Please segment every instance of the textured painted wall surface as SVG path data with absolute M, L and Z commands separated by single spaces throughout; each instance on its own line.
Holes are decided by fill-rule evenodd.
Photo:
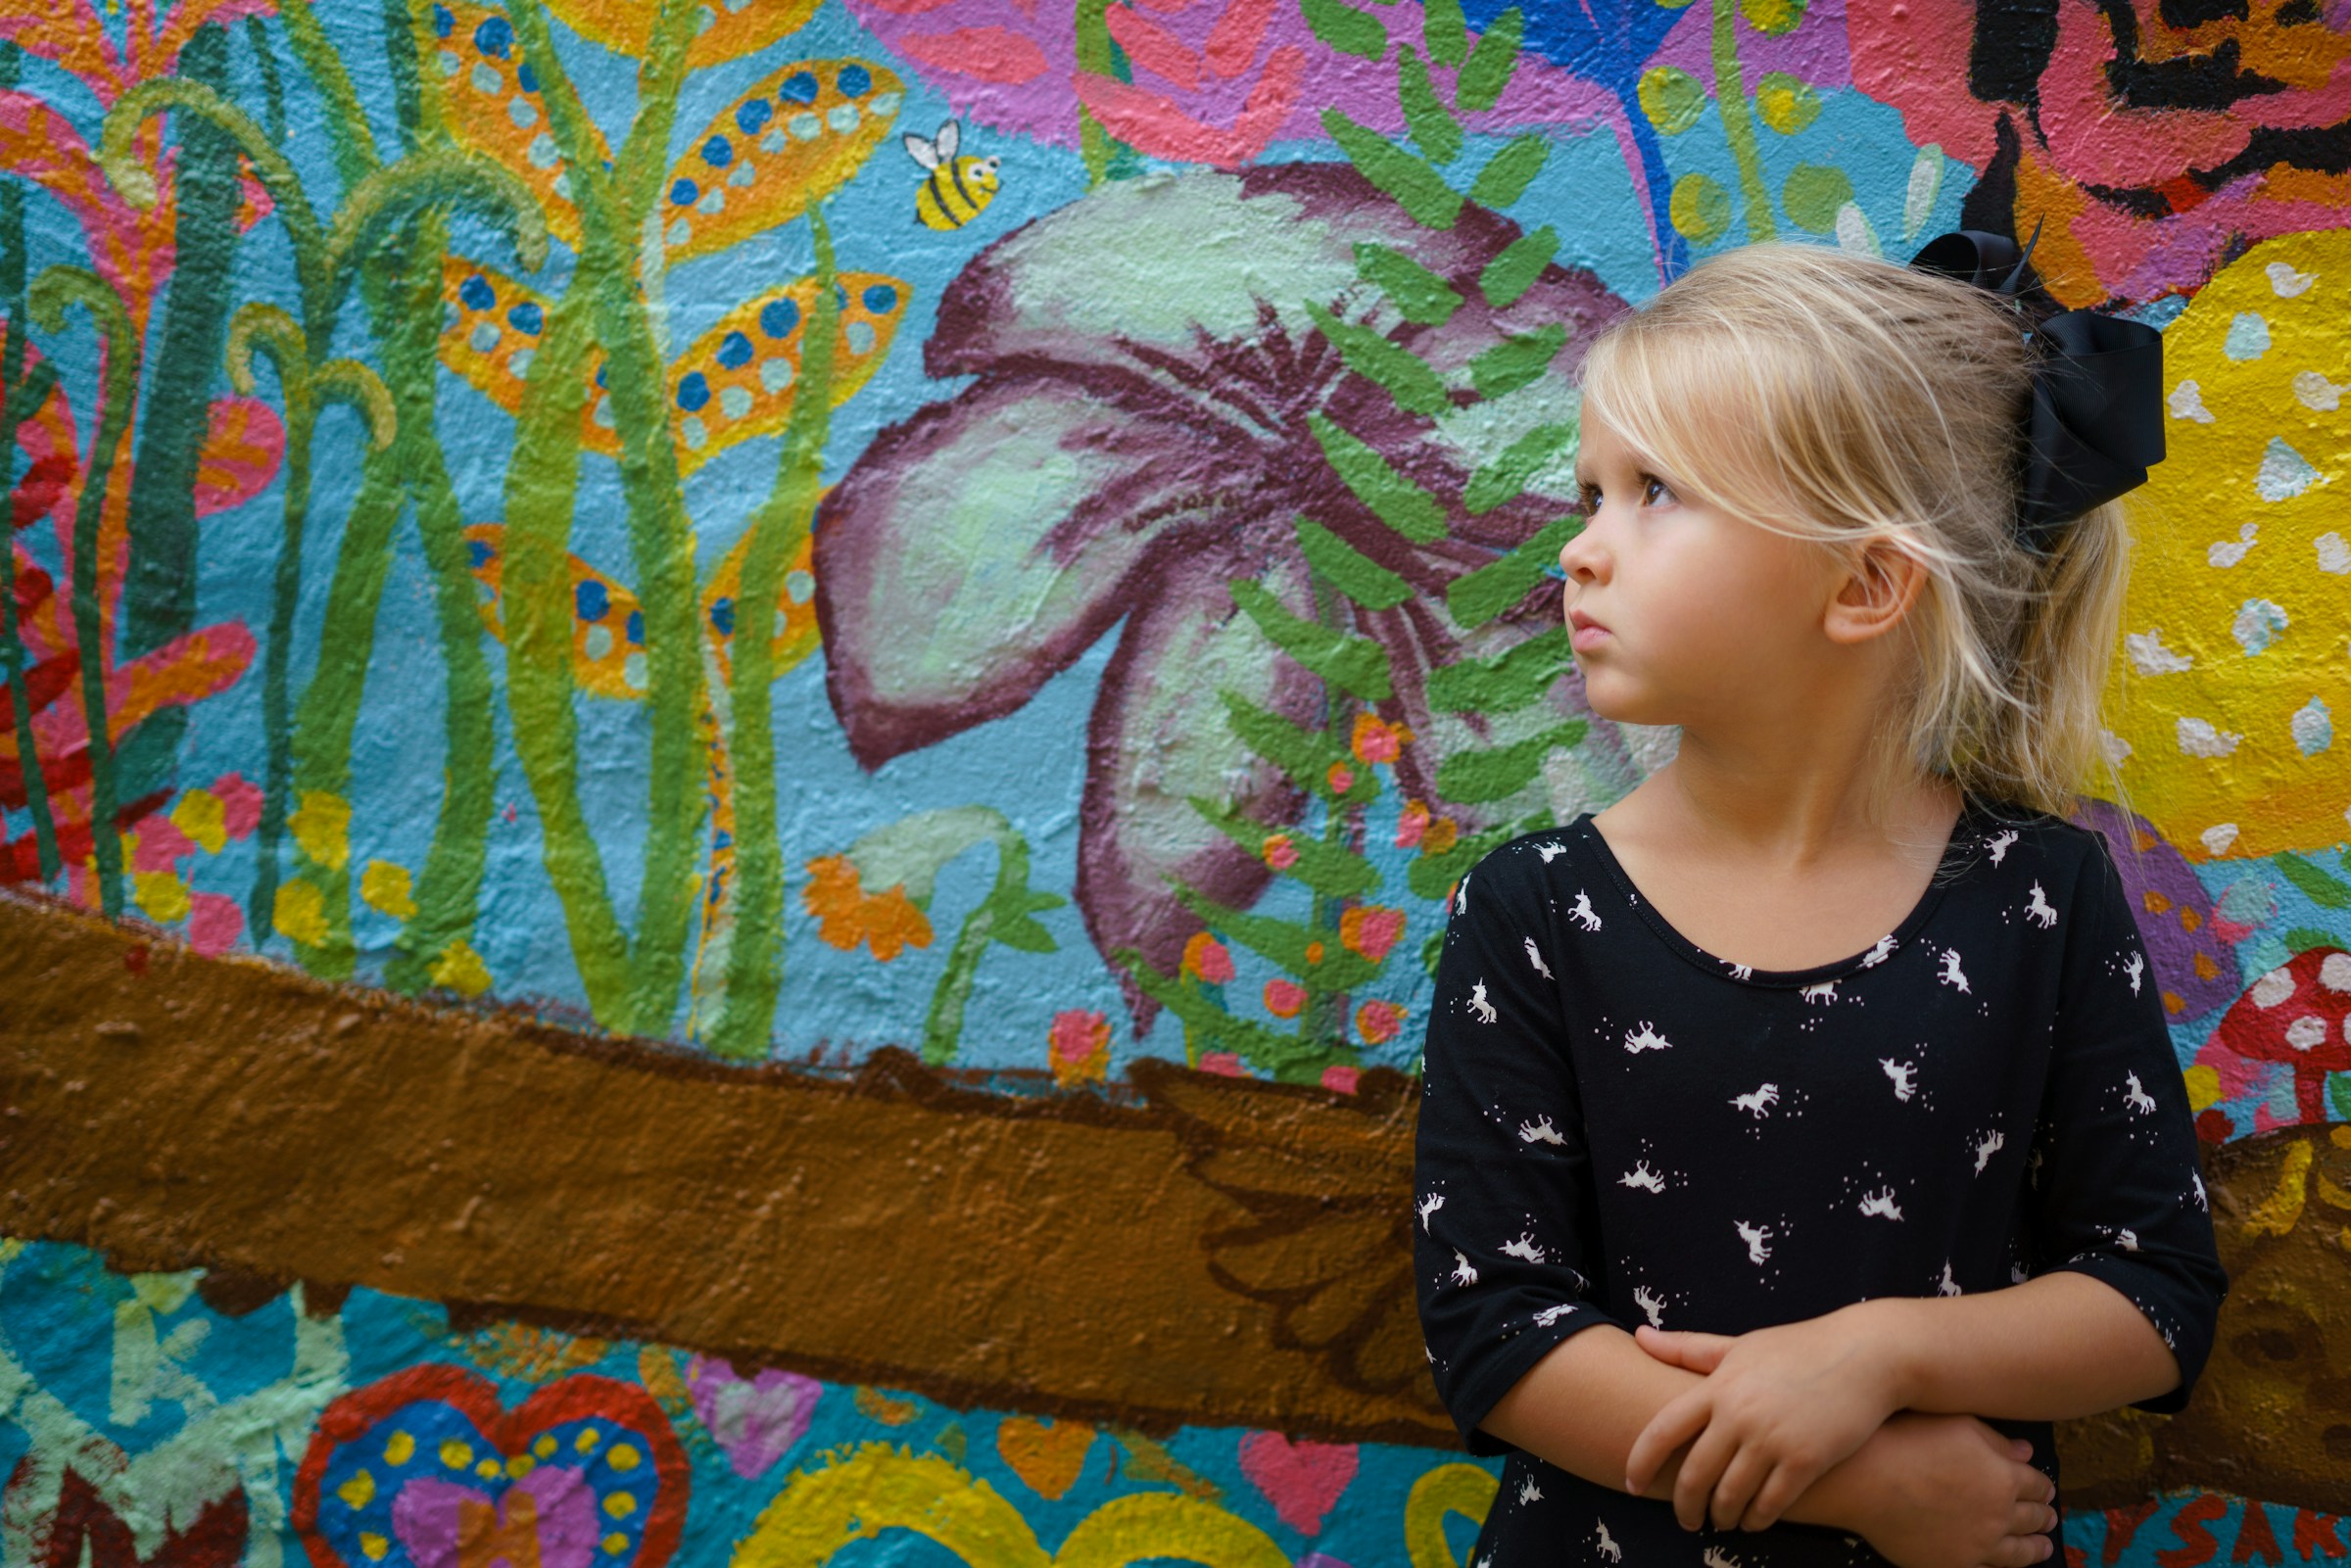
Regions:
M 1444 893 L 1491 843 L 1621 795 L 1672 743 L 1591 715 L 1556 620 L 1577 411 L 1568 376 L 1596 323 L 1708 253 L 1775 235 L 1895 255 L 1956 223 L 2030 234 L 2051 294 L 2165 327 L 2172 452 L 2138 508 L 2143 546 L 2109 719 L 2133 811 L 2092 809 L 2129 861 L 2238 1283 L 2205 1390 L 2187 1413 L 2068 1426 L 2069 1548 L 2103 1563 L 2318 1562 L 2350 1554 L 2351 834 L 2351 514 L 2339 504 L 2351 362 L 2351 14 L 2311 1 L 1609 0 L 1506 9 L 1490 0 L 0 0 L 0 428 L 13 546 L 0 558 L 0 1038 L 8 1044 L 0 1300 L 0 1551 L 12 1562 L 935 1561 L 1459 1563 L 1497 1469 L 1445 1452 L 1402 1277 L 1413 1071 Z

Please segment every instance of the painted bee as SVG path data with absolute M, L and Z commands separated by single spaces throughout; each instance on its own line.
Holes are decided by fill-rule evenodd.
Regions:
M 983 212 L 998 193 L 1000 158 L 957 157 L 960 140 L 959 122 L 951 119 L 941 124 L 935 138 L 929 139 L 908 132 L 901 139 L 910 157 L 929 172 L 916 197 L 916 214 L 922 224 L 940 231 L 956 229 Z

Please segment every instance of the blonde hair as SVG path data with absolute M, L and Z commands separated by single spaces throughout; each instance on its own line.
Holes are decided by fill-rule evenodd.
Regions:
M 1901 623 L 1914 658 L 1881 730 L 1869 790 L 1872 811 L 1882 816 L 1895 789 L 1923 774 L 1945 778 L 1976 798 L 2067 816 L 2097 770 L 2115 784 L 2101 741 L 2100 701 L 2120 629 L 2131 543 L 2120 503 L 2103 504 L 2065 526 L 2048 555 L 2034 554 L 2013 534 L 2020 423 L 2033 362 L 2016 310 L 1985 290 L 1932 273 L 1822 247 L 1763 243 L 1703 262 L 1601 333 L 1582 365 L 1584 406 L 1691 499 L 1779 533 L 1819 543 L 1857 566 L 1861 545 L 1883 539 L 1925 567 L 1926 583 Z

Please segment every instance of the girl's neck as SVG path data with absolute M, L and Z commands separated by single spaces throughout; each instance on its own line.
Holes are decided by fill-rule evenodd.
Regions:
M 1938 858 L 1962 808 L 1960 792 L 1949 781 L 1914 770 L 1877 790 L 1867 734 L 1844 736 L 1815 732 L 1799 739 L 1764 747 L 1711 743 L 1707 736 L 1685 732 L 1675 759 L 1602 816 L 1605 832 L 1679 844 L 1691 855 L 1739 867 L 1773 867 L 1795 872 L 1854 857 Z

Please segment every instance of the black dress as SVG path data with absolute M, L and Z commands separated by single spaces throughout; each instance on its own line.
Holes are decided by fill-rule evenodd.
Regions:
M 1588 1482 L 1478 1430 L 1494 1403 L 1559 1341 L 1598 1323 L 1738 1334 L 1876 1298 L 1992 1291 L 2055 1269 L 2090 1273 L 2132 1299 L 2177 1355 L 2184 1383 L 2138 1408 L 2177 1411 L 2204 1363 L 2225 1291 L 2184 1087 L 2138 933 L 2103 838 L 2052 817 L 1968 802 L 1930 888 L 1900 926 L 1862 954 L 1803 971 L 1760 972 L 1719 961 L 1683 938 L 1641 899 L 1589 817 L 1502 845 L 1462 879 L 1452 906 L 1429 1021 L 1416 1149 L 1415 1267 L 1419 1312 L 1436 1388 L 1475 1455 L 1510 1454 L 1471 1568 L 1596 1562 L 1657 1568 L 1885 1562 L 1856 1536 L 1785 1522 L 1765 1532 L 1682 1530 L 1669 1503 Z M 2033 1443 L 2035 1465 L 2058 1479 L 2048 1422 L 1991 1422 Z

